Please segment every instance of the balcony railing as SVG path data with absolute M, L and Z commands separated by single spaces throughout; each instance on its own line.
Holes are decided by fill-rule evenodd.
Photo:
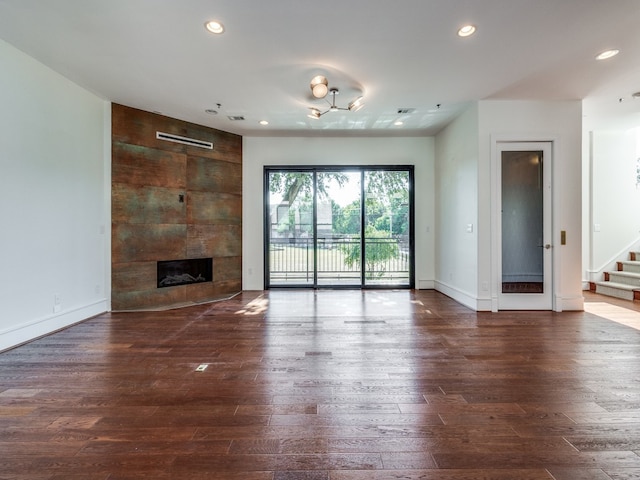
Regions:
M 314 243 L 312 238 L 271 238 L 269 264 L 271 284 L 312 284 L 314 280 Z M 400 238 L 383 238 L 365 239 L 365 252 L 370 261 L 365 261 L 365 284 L 405 285 L 409 283 L 409 253 L 407 243 L 401 235 Z M 360 238 L 318 238 L 316 256 L 318 279 L 318 284 L 331 285 L 359 285 L 361 281 L 361 268 L 360 261 L 348 262 L 349 252 L 359 258 L 360 248 Z M 393 255 L 379 253 L 392 250 Z

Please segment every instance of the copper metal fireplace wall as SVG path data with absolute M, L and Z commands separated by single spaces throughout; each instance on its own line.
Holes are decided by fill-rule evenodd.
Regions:
M 111 208 L 112 230 L 112 310 L 117 311 L 183 306 L 225 298 L 242 290 L 242 137 L 232 134 L 120 105 L 112 104 L 112 204 Z M 212 258 L 215 271 L 214 280 L 158 289 L 157 261 L 200 258 Z M 212 143 L 213 150 L 157 138 L 158 131 Z
M 212 268 L 212 258 L 199 258 L 197 259 L 187 259 L 164 261 L 157 261 L 157 287 L 162 288 L 196 283 L 209 282 L 213 281 Z

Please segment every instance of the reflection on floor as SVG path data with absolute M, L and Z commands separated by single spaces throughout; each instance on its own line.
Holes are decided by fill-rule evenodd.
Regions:
M 640 312 L 619 306 L 604 302 L 585 302 L 585 311 L 601 317 L 635 329 L 640 331 Z

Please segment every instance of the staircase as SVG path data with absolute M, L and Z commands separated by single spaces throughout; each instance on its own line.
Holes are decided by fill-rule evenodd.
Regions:
M 617 262 L 617 270 L 612 272 L 604 272 L 604 281 L 591 282 L 590 286 L 590 290 L 600 294 L 611 296 L 628 300 L 636 300 L 640 301 L 640 252 L 630 252 L 628 261 L 621 261 Z

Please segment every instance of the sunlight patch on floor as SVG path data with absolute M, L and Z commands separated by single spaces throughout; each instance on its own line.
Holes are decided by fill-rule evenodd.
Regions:
M 258 315 L 263 313 L 267 311 L 269 305 L 269 301 L 264 295 L 260 295 L 260 296 L 246 304 L 245 308 L 242 309 L 235 312 L 235 314 L 240 315 Z
M 635 329 L 640 330 L 640 312 L 603 302 L 584 302 L 584 310 L 587 312 L 598 316 Z

